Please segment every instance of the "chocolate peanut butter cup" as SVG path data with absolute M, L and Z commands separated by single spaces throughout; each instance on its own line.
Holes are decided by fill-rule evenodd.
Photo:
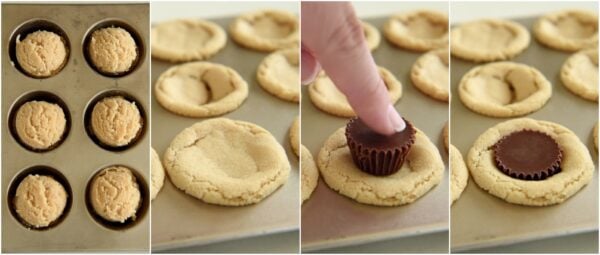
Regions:
M 414 144 L 416 131 L 412 124 L 405 120 L 406 124 L 406 128 L 402 131 L 388 136 L 377 133 L 368 127 L 363 121 L 358 118 L 352 118 L 347 125 L 345 134 L 347 139 L 347 143 L 350 150 L 353 161 L 358 168 L 367 173 L 378 176 L 390 175 L 398 171 L 401 167 L 412 145 Z
M 530 130 L 521 130 L 505 136 L 496 143 L 493 147 L 495 163 L 502 172 L 514 178 L 525 180 L 543 180 L 561 171 L 560 165 L 562 158 L 562 152 L 557 142 L 550 136 L 542 132 Z

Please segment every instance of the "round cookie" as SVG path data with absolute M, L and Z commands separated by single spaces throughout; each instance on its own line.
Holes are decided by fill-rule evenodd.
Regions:
M 235 19 L 231 24 L 229 29 L 231 37 L 239 44 L 250 49 L 261 51 L 271 51 L 294 47 L 299 47 L 299 25 L 296 16 L 290 12 L 278 10 L 263 10 L 242 15 Z
M 411 79 L 414 86 L 426 95 L 438 100 L 447 102 L 449 97 L 449 54 L 447 49 L 436 49 L 438 50 L 431 51 L 419 57 L 412 67 L 411 72 Z
M 348 102 L 344 94 L 338 90 L 329 77 L 321 73 L 308 88 L 310 98 L 313 104 L 322 111 L 341 117 L 352 117 L 356 115 L 354 111 Z M 402 84 L 395 78 L 393 74 L 383 67 L 378 67 L 379 72 L 388 90 L 392 104 L 399 100 L 402 94 Z
M 21 41 L 19 37 L 17 37 L 16 44 L 16 56 L 18 64 L 25 73 L 37 78 L 46 78 L 57 74 L 66 64 L 68 56 L 68 49 L 63 38 L 55 33 L 41 30 L 29 34 Z
M 184 62 L 198 60 L 204 60 L 209 58 L 225 47 L 227 39 L 226 33 L 220 26 L 213 22 L 196 19 L 178 19 L 160 23 L 152 28 L 151 44 L 152 48 L 151 53 L 154 58 L 172 62 Z
M 139 110 L 135 104 L 135 102 L 131 102 L 120 96 L 114 96 L 105 98 L 95 104 L 91 116 L 91 127 L 94 134 L 103 144 L 113 147 L 119 147 L 128 145 L 140 134 L 143 121 Z
M 538 110 L 543 107 L 552 95 L 552 88 L 550 82 L 546 79 L 542 73 L 533 67 L 523 64 L 511 62 L 495 62 L 475 67 L 466 73 L 462 78 L 458 87 L 459 96 L 464 105 L 473 111 L 485 115 L 495 117 L 512 117 L 524 115 Z
M 42 101 L 29 101 L 18 108 L 15 119 L 15 128 L 18 136 L 21 141 L 31 148 L 38 150 L 45 150 L 51 148 L 63 139 L 66 128 L 66 120 L 64 111 L 59 105 Z
M 59 182 L 48 176 L 38 175 L 27 175 L 17 187 L 15 196 L 13 201 L 16 212 L 21 219 L 29 226 L 35 228 L 40 228 L 47 227 L 61 216 L 66 206 L 68 194 L 63 186 Z
M 88 48 L 88 53 L 91 61 L 98 71 L 104 74 L 115 75 L 119 75 L 128 72 L 133 66 L 138 57 L 138 49 L 135 41 L 128 31 L 119 27 L 108 27 L 106 28 L 98 29 L 92 33 Z
M 277 141 L 268 131 L 252 123 L 224 118 L 214 118 L 197 123 L 185 129 L 175 137 L 166 151 L 163 163 L 172 183 L 186 193 L 207 203 L 231 206 L 239 206 L 257 203 L 261 201 L 272 193 L 287 181 L 290 170 L 290 165 L 283 147 Z
M 569 57 L 562 66 L 560 76 L 565 87 L 573 93 L 585 99 L 592 101 L 598 101 L 598 50 L 594 49 L 589 49 L 574 54 Z
M 319 176 L 319 172 L 317 168 L 316 164 L 310 152 L 306 147 L 302 145 L 301 148 L 302 151 L 301 156 L 301 198 L 303 202 L 310 198 L 318 183 Z
M 502 60 L 506 60 L 514 57 L 526 49 L 530 42 L 530 35 L 526 28 L 522 25 L 513 21 L 503 20 L 488 19 L 464 23 L 451 30 L 451 54 L 456 57 L 476 62 L 485 62 Z
M 525 118 L 519 118 L 506 121 L 492 127 L 479 136 L 474 143 L 468 154 L 466 162 L 472 177 L 479 186 L 491 194 L 511 203 L 533 206 L 544 206 L 562 203 L 591 181 L 595 168 L 589 153 L 586 148 L 572 131 L 556 123 Z M 557 143 L 562 152 L 562 160 L 560 164 L 561 171 L 543 180 L 534 181 L 515 179 L 503 173 L 495 164 L 493 147 L 502 137 L 523 129 L 541 132 L 553 138 Z
M 99 216 L 108 221 L 124 223 L 129 218 L 135 219 L 137 210 L 141 204 L 141 193 L 135 175 L 128 168 L 121 166 L 111 166 L 101 170 L 92 180 L 89 190 L 90 190 L 89 198 L 94 210 Z
M 450 154 L 451 186 L 451 204 L 458 200 L 468 183 L 468 179 L 469 173 L 460 151 L 454 146 L 450 144 Z
M 448 41 L 448 18 L 446 14 L 440 12 L 428 10 L 420 10 L 399 14 L 392 16 L 383 26 L 384 34 L 389 41 L 399 47 L 417 51 L 426 51 L 438 48 L 447 47 Z
M 297 116 L 293 122 L 291 128 L 290 126 L 289 132 L 290 144 L 293 151 L 297 156 L 300 156 L 299 150 L 300 138 L 300 118 Z
M 558 50 L 569 51 L 576 51 L 588 48 L 594 48 L 598 47 L 598 16 L 594 13 L 582 10 L 564 10 L 544 15 L 538 19 L 533 26 L 533 32 L 538 41 L 547 46 Z
M 417 129 L 415 142 L 408 153 L 406 161 L 398 172 L 385 177 L 380 177 L 368 174 L 360 170 L 353 162 L 347 145 L 344 126 L 333 133 L 326 141 L 319 153 L 317 162 L 321 175 L 330 188 L 337 191 L 341 194 L 355 200 L 360 203 L 383 206 L 396 206 L 413 202 L 422 196 L 441 181 L 445 168 L 441 157 L 436 147 L 423 132 Z
M 377 28 L 371 24 L 367 22 L 363 21 L 361 21 L 362 28 L 364 32 L 365 39 L 369 48 L 369 50 L 374 51 L 379 45 L 381 41 L 381 35 Z
M 257 70 L 257 79 L 262 88 L 271 94 L 281 99 L 293 102 L 298 102 L 300 97 L 299 78 L 299 52 L 297 48 L 288 48 L 290 49 L 281 50 L 273 53 L 264 58 Z
M 155 96 L 157 101 L 166 109 L 176 114 L 189 117 L 210 117 L 224 114 L 232 111 L 238 108 L 248 96 L 248 85 L 236 71 L 229 67 L 219 64 L 199 61 L 173 66 L 159 76 L 155 86 Z
M 153 148 L 151 148 L 151 200 L 154 200 L 159 192 L 163 186 L 164 182 L 165 174 L 163 166 L 159 156 Z

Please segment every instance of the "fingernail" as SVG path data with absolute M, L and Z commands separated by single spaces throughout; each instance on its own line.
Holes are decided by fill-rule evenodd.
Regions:
M 314 67 L 310 75 L 305 79 L 301 81 L 302 85 L 308 85 L 312 83 L 316 78 L 317 74 L 318 76 L 319 69 Z
M 392 125 L 392 126 L 396 132 L 400 132 L 404 130 L 406 128 L 406 124 L 394 107 L 390 104 L 388 108 L 388 117 Z

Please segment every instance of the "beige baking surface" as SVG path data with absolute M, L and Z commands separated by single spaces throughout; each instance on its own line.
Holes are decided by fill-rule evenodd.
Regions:
M 598 231 L 598 179 L 596 174 L 591 183 L 585 187 L 574 196 L 562 204 L 546 207 L 530 207 L 510 204 L 485 192 L 470 179 L 467 187 L 460 199 L 453 204 L 451 210 L 451 248 L 453 252 L 477 248 L 494 246 L 589 231 Z M 592 131 L 598 117 L 598 105 L 576 96 L 568 91 L 560 82 L 559 73 L 563 62 L 570 54 L 557 51 L 541 46 L 533 37 L 530 46 L 524 52 L 514 59 L 515 62 L 530 64 L 540 70 L 553 85 L 553 95 L 546 105 L 538 111 L 527 116 L 535 119 L 553 121 L 569 128 L 576 133 L 589 150 L 595 162 L 598 158 L 594 148 Z M 476 138 L 487 129 L 509 118 L 491 118 L 473 112 L 466 108 L 458 98 L 457 86 L 463 74 L 476 65 L 452 57 L 451 86 L 454 100 L 451 109 L 451 141 L 465 157 Z M 515 20 L 531 30 L 534 18 Z
M 85 192 L 87 183 L 96 172 L 105 166 L 115 164 L 123 164 L 131 167 L 143 176 L 146 183 L 149 183 L 149 134 L 145 134 L 136 146 L 122 152 L 115 152 L 104 150 L 93 142 L 86 134 L 83 117 L 86 105 L 94 96 L 103 91 L 111 89 L 124 90 L 137 98 L 148 114 L 149 84 L 149 52 L 146 53 L 140 67 L 128 76 L 116 79 L 102 76 L 94 71 L 84 59 L 82 47 L 83 38 L 86 31 L 98 22 L 108 18 L 119 18 L 135 28 L 143 39 L 144 44 L 148 50 L 149 26 L 149 4 L 113 5 L 34 5 L 2 4 L 2 11 L 2 200 L 2 252 L 105 251 L 149 252 L 149 211 L 135 225 L 125 230 L 111 230 L 97 223 L 88 212 L 85 202 Z M 7 191 L 12 180 L 20 171 L 35 165 L 47 165 L 60 171 L 69 181 L 73 194 L 73 202 L 70 211 L 63 222 L 48 230 L 36 231 L 26 229 L 9 212 L 7 200 Z M 48 91 L 58 95 L 69 107 L 71 118 L 71 129 L 64 143 L 54 150 L 44 153 L 30 152 L 19 145 L 9 132 L 7 122 L 9 109 L 18 97 L 28 92 L 40 90 Z M 35 79 L 25 76 L 12 66 L 8 54 L 8 42 L 12 32 L 21 24 L 33 18 L 40 18 L 50 20 L 60 26 L 70 38 L 70 60 L 58 75 L 45 79 Z
M 256 80 L 256 70 L 259 64 L 267 54 L 244 49 L 228 38 L 226 47 L 208 61 L 233 67 L 249 84 L 249 95 L 245 102 L 236 110 L 222 116 L 228 118 L 248 121 L 259 125 L 270 131 L 285 149 L 292 168 L 288 182 L 259 204 L 242 207 L 228 207 L 207 204 L 186 194 L 173 186 L 166 177 L 164 186 L 152 204 L 152 250 L 159 250 L 204 244 L 233 239 L 286 231 L 297 231 L 299 226 L 299 189 L 298 158 L 292 151 L 289 143 L 288 130 L 294 119 L 299 114 L 298 104 L 289 102 L 276 98 L 261 88 Z M 153 97 L 152 102 L 152 145 L 161 157 L 173 138 L 181 131 L 202 119 L 186 118 L 167 112 Z M 152 59 L 152 87 L 162 72 L 173 64 Z M 224 28 L 234 19 L 224 18 L 213 20 Z
M 361 204 L 330 189 L 321 178 L 314 193 L 302 206 L 301 227 L 302 231 L 301 235 L 302 251 L 311 251 L 328 248 L 422 234 L 446 230 L 448 229 L 448 172 L 446 171 L 441 183 L 412 204 L 396 207 L 380 207 Z M 386 68 L 396 76 L 403 86 L 403 95 L 395 106 L 401 114 L 426 133 L 439 150 L 447 167 L 447 155 L 443 145 L 442 130 L 448 118 L 448 110 L 447 103 L 435 100 L 418 91 L 410 82 L 410 70 L 414 62 L 421 54 L 407 51 L 394 47 L 386 40 L 382 40 L 381 45 L 373 53 L 376 63 Z M 302 109 L 302 142 L 311 152 L 315 158 L 326 139 L 338 128 L 345 126 L 347 119 L 333 116 L 318 110 L 309 99 L 307 88 L 303 86 Z M 366 19 L 380 30 L 387 18 Z

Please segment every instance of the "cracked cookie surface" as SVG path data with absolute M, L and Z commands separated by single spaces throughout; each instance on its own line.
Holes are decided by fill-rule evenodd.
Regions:
M 57 74 L 65 65 L 67 61 L 69 49 L 67 47 L 63 38 L 55 33 L 41 30 L 32 33 L 28 35 L 21 41 L 19 37 L 17 38 L 15 54 L 19 65 L 29 75 L 39 78 L 45 78 Z
M 16 114 L 15 121 L 15 129 L 20 140 L 32 148 L 41 150 L 48 149 L 59 142 L 63 138 L 66 128 L 66 120 L 64 111 L 59 105 L 42 101 L 30 101 L 20 106 Z
M 483 189 L 493 195 L 510 203 L 533 206 L 544 206 L 562 203 L 590 182 L 593 176 L 594 164 L 586 147 L 572 131 L 565 127 L 552 122 L 535 120 L 528 118 L 521 118 L 503 122 L 487 130 L 476 139 L 468 154 L 466 162 L 473 180 Z M 500 171 L 493 161 L 493 146 L 500 139 L 508 134 L 524 129 L 543 132 L 553 138 L 558 144 L 563 153 L 560 172 L 544 180 L 538 181 L 531 181 L 516 179 L 509 176 Z
M 161 74 L 155 85 L 155 96 L 160 105 L 171 112 L 184 116 L 191 117 L 209 117 L 224 114 L 232 111 L 238 108 L 248 96 L 248 86 L 246 82 L 236 71 L 229 67 L 218 64 L 198 61 L 179 65 L 170 68 Z
M 185 129 L 174 138 L 164 156 L 164 166 L 172 183 L 184 192 L 205 202 L 213 204 L 232 206 L 239 206 L 258 203 L 271 194 L 287 181 L 290 170 L 290 164 L 283 148 L 277 141 L 270 132 L 252 123 L 224 118 L 204 120 Z
M 459 97 L 465 106 L 475 112 L 485 115 L 495 117 L 511 117 L 520 116 L 534 112 L 542 108 L 552 95 L 552 88 L 550 83 L 542 73 L 533 67 L 523 64 L 511 62 L 495 62 L 488 64 L 477 66 L 468 71 L 462 78 L 458 86 Z
M 333 133 L 326 141 L 318 156 L 317 162 L 321 175 L 330 188 L 360 203 L 383 206 L 396 206 L 414 202 L 439 183 L 442 179 L 445 167 L 439 152 L 436 147 L 423 132 L 417 129 L 415 141 L 401 169 L 394 174 L 383 177 L 370 175 L 362 171 L 353 163 L 344 133 L 346 127 L 342 127 Z

